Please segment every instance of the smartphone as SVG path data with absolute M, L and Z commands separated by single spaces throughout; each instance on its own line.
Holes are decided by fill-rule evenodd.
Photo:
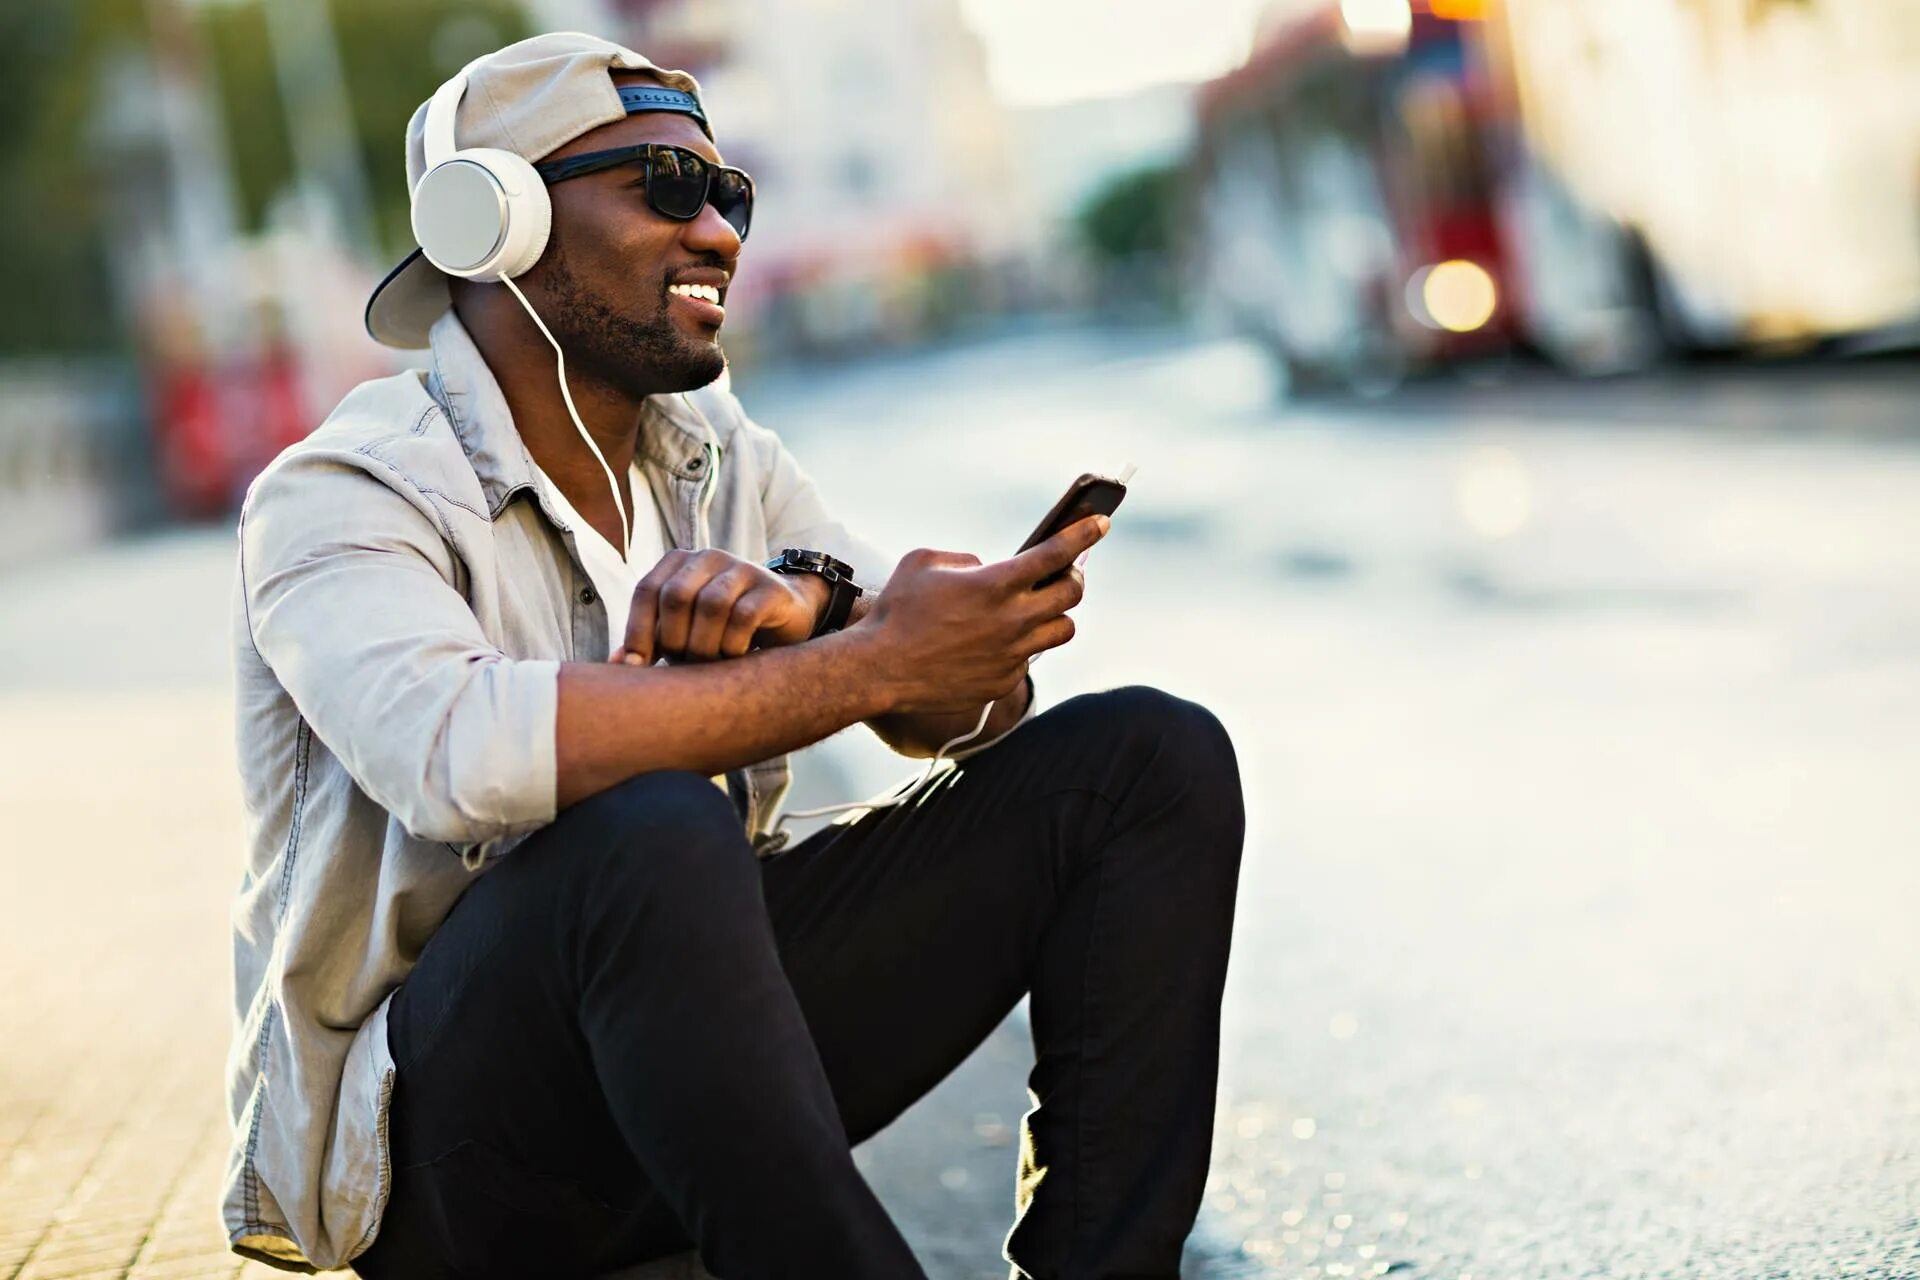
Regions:
M 1126 485 L 1119 480 L 1090 474 L 1082 474 L 1069 488 L 1020 547 L 1016 554 L 1027 551 L 1081 519 L 1094 514 L 1112 516 L 1126 495 Z M 1044 587 L 1065 574 L 1063 570 L 1038 583 L 1035 587 Z

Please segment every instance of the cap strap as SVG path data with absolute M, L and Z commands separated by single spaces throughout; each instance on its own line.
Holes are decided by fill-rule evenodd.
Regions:
M 628 115 L 644 112 L 667 112 L 687 115 L 695 119 L 711 138 L 711 129 L 699 100 L 695 95 L 681 90 L 651 85 L 622 84 L 617 86 L 618 95 Z

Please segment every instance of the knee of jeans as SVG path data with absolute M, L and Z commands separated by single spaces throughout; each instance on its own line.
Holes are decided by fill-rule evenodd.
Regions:
M 568 809 L 568 859 L 577 861 L 591 892 L 605 888 L 607 880 L 644 880 L 653 890 L 688 888 L 729 877 L 758 885 L 753 850 L 730 799 L 706 776 L 686 771 L 663 771 L 636 776 L 584 799 Z
M 1235 828 L 1244 825 L 1244 798 L 1237 756 L 1227 729 L 1208 707 L 1150 686 L 1127 686 L 1098 694 L 1115 736 L 1131 743 L 1143 753 L 1143 764 L 1182 792 L 1200 816 L 1216 817 Z

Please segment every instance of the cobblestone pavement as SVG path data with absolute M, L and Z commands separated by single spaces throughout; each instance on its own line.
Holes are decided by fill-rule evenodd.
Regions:
M 1077 471 L 1144 464 L 1111 542 L 1094 553 L 1079 639 L 1035 670 L 1044 703 L 1117 682 L 1152 682 L 1213 705 L 1236 735 L 1250 800 L 1213 1176 L 1188 1271 L 1192 1277 L 1890 1277 L 1920 1274 L 1920 867 L 1910 797 L 1920 741 L 1920 450 L 1884 421 L 1909 384 L 1881 371 L 1865 393 L 1808 399 L 1816 432 L 1798 432 L 1792 377 L 1767 382 L 1765 421 L 1749 424 L 1744 395 L 1697 397 L 1666 413 L 1658 387 L 1409 398 L 1407 415 L 1317 402 L 1276 417 L 1248 352 L 1219 343 L 1166 349 L 1139 335 L 1040 334 L 793 380 L 767 376 L 741 386 L 750 409 L 787 436 L 835 501 L 875 537 L 1000 554 Z M 0 1278 L 270 1276 L 227 1255 L 212 1206 L 223 1152 L 227 908 L 241 848 L 223 665 L 229 536 L 226 528 L 157 535 L 0 576 Z M 998 1280 L 1028 1052 L 1018 1013 L 922 1105 L 856 1154 L 938 1280 Z M 904 770 L 856 732 L 801 759 L 801 795 L 819 802 L 868 794 Z

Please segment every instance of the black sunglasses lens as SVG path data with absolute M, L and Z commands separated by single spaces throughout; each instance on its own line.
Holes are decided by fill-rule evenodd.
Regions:
M 709 171 L 707 163 L 696 154 L 678 148 L 660 147 L 653 153 L 648 179 L 649 198 L 655 209 L 665 216 L 686 221 L 696 216 L 705 201 Z
M 743 173 L 732 170 L 716 170 L 708 199 L 744 242 L 750 228 L 752 208 L 752 185 Z

